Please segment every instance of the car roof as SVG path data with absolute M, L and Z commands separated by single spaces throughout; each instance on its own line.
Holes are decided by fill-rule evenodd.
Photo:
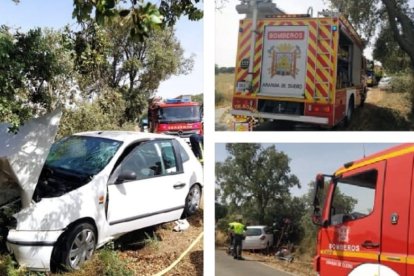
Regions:
M 97 137 L 110 139 L 124 142 L 128 143 L 137 140 L 157 139 L 168 138 L 175 139 L 178 137 L 168 135 L 151 133 L 144 132 L 130 131 L 90 131 L 86 132 L 83 132 L 74 134 L 74 135 L 81 136 Z
M 269 226 L 264 225 L 256 225 L 254 226 L 247 226 L 247 228 L 265 228 Z

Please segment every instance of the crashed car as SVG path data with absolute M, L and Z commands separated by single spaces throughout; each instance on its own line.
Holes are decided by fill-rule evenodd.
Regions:
M 150 226 L 179 219 L 195 213 L 200 203 L 202 184 L 202 167 L 187 144 L 181 138 L 156 134 L 120 131 L 97 131 L 80 133 L 61 139 L 51 146 L 57 127 L 55 122 L 60 115 L 56 113 L 24 125 L 16 136 L 8 133 L 0 126 L 0 135 L 7 146 L 0 150 L 0 183 L 2 187 L 0 199 L 0 234 L 6 238 L 7 248 L 15 257 L 19 264 L 34 270 L 77 269 L 91 257 L 96 248 L 128 232 Z

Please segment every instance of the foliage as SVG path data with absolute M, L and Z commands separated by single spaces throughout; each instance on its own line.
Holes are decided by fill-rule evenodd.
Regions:
M 217 221 L 223 218 L 225 218 L 228 212 L 227 207 L 224 205 L 216 202 L 215 205 L 215 220 Z
M 134 123 L 131 123 L 120 125 L 118 121 L 122 121 L 125 103 L 121 96 L 119 93 L 114 92 L 101 96 L 92 102 L 81 102 L 77 103 L 75 108 L 69 108 L 65 110 L 62 118 L 58 134 L 58 138 L 70 135 L 77 132 L 97 130 L 134 130 L 136 126 Z
M 151 36 L 151 33 L 155 30 L 169 26 L 173 26 L 182 15 L 188 16 L 189 20 L 200 20 L 203 16 L 203 12 L 195 6 L 201 0 L 187 0 L 183 1 L 175 0 L 161 0 L 159 6 L 152 3 L 141 0 L 74 0 L 74 10 L 72 15 L 79 22 L 90 22 L 93 18 L 96 23 L 102 26 L 106 24 L 112 24 L 115 22 L 119 25 L 127 27 L 130 36 L 134 39 L 142 42 Z M 94 18 L 90 17 L 93 11 L 95 11 Z M 126 7 L 129 3 L 130 7 Z
M 28 271 L 24 268 L 17 268 L 17 264 L 12 258 L 10 255 L 2 255 L 0 258 L 0 275 L 18 276 L 22 276 L 27 275 Z
M 204 94 L 202 93 L 200 94 L 192 95 L 192 101 L 197 102 L 203 104 L 204 102 Z
M 235 71 L 235 67 L 219 67 L 216 63 L 215 68 L 215 75 L 217 75 L 221 73 L 234 73 Z
M 0 117 L 5 121 L 9 122 L 15 128 L 28 118 L 39 113 L 53 109 L 58 103 L 62 101 L 62 91 L 65 90 L 65 95 L 70 97 L 70 93 L 66 93 L 68 87 L 62 84 L 62 79 L 69 85 L 71 78 L 70 74 L 71 62 L 67 59 L 68 51 L 63 47 L 59 46 L 60 38 L 52 31 L 36 29 L 24 33 L 16 32 L 12 33 L 8 27 L 2 26 L 0 31 Z
M 230 214 L 237 211 L 244 215 L 244 219 L 248 221 L 256 221 L 260 224 L 269 224 L 276 213 L 274 208 L 284 208 L 284 202 L 289 199 L 290 195 L 289 188 L 296 186 L 300 186 L 298 178 L 294 175 L 290 173 L 289 160 L 288 156 L 282 152 L 277 151 L 274 146 L 263 148 L 258 144 L 226 144 L 226 148 L 230 155 L 223 163 L 216 163 L 216 181 L 221 193 L 219 201 L 228 205 Z
M 118 276 L 131 276 L 135 274 L 128 267 L 128 262 L 120 256 L 119 252 L 115 251 L 113 248 L 113 244 L 109 243 L 102 249 L 96 252 L 93 256 L 91 260 L 85 263 L 80 270 L 69 273 L 68 276 L 88 276 L 93 275 Z
M 414 95 L 414 78 L 412 75 L 408 74 L 401 74 L 397 75 L 393 75 L 391 81 L 391 90 L 392 92 L 405 93 L 409 93 L 410 95 Z
M 193 58 L 184 58 L 184 52 L 176 38 L 173 29 L 156 30 L 151 33 L 152 39 L 144 42 L 137 42 L 126 35 L 127 30 L 115 24 L 103 28 L 91 22 L 81 32 L 70 32 L 71 42 L 75 50 L 75 67 L 82 77 L 79 83 L 81 90 L 86 91 L 86 95 L 92 95 L 100 92 L 104 87 L 109 87 L 118 91 L 122 96 L 125 102 L 124 121 L 135 121 L 146 107 L 148 98 L 150 98 L 159 86 L 160 82 L 168 79 L 171 75 L 186 74 L 193 68 Z
M 390 73 L 394 73 L 408 70 L 410 67 L 410 59 L 407 53 L 403 52 L 396 41 L 394 40 L 393 35 L 389 26 L 384 26 L 381 30 L 378 37 L 374 45 L 373 55 L 374 59 L 380 61 L 383 67 Z
M 153 249 L 158 250 L 160 247 L 160 241 L 155 232 L 154 231 L 152 236 L 146 232 L 144 233 L 146 237 L 144 241 L 146 245 Z
M 370 40 L 379 26 L 383 29 L 390 28 L 393 38 L 398 44 L 401 50 L 408 54 L 410 61 L 410 65 L 414 70 L 414 24 L 413 9 L 410 8 L 407 0 L 329 0 L 331 7 L 336 8 L 347 16 L 359 32 L 364 34 L 366 39 Z

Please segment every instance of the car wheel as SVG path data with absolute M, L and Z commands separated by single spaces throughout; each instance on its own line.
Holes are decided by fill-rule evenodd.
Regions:
M 184 213 L 185 216 L 190 216 L 194 214 L 195 214 L 199 207 L 201 198 L 201 190 L 199 185 L 196 184 L 191 187 L 189 192 L 186 198 Z
M 57 260 L 59 268 L 65 270 L 75 270 L 80 268 L 83 263 L 91 258 L 95 250 L 96 246 L 96 233 L 95 229 L 91 224 L 87 223 L 82 223 L 77 225 L 70 229 L 64 237 L 61 242 L 58 246 L 56 252 L 58 252 Z

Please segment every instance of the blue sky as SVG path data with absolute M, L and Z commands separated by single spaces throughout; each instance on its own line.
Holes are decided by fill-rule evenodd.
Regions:
M 21 27 L 22 32 L 37 27 L 47 27 L 57 29 L 61 28 L 68 24 L 76 26 L 76 22 L 72 18 L 73 4 L 73 0 L 22 0 L 17 5 L 11 0 L 0 0 L 0 25 L 8 25 L 16 28 Z M 160 85 L 157 94 L 165 98 L 169 98 L 184 94 L 198 94 L 203 92 L 203 20 L 195 22 L 187 20 L 183 17 L 176 26 L 176 35 L 185 51 L 185 56 L 188 57 L 195 53 L 195 62 L 193 70 L 189 75 L 174 76 Z
M 291 189 L 292 195 L 299 196 L 307 192 L 308 184 L 313 181 L 318 173 L 322 173 L 331 174 L 344 164 L 348 162 L 357 160 L 363 158 L 365 150 L 365 156 L 375 153 L 384 149 L 389 148 L 397 144 L 385 143 L 347 143 L 349 144 L 328 143 L 276 143 L 276 149 L 283 152 L 288 155 L 291 160 L 290 164 L 291 172 L 299 178 L 302 187 L 301 189 L 295 188 Z M 224 143 L 218 143 L 214 145 L 216 154 L 215 160 L 222 163 L 228 156 Z M 273 144 L 262 144 L 264 148 Z

